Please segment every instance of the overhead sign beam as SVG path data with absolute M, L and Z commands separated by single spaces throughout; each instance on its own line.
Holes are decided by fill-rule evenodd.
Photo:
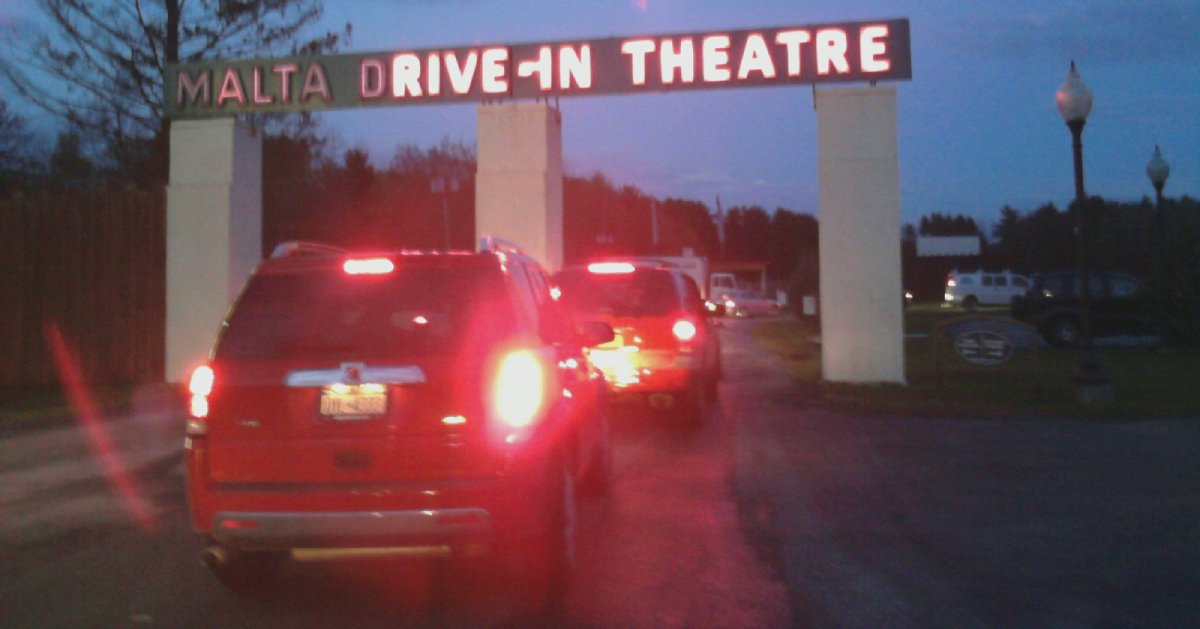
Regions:
M 654 35 L 592 40 L 428 49 L 292 58 L 201 62 L 168 66 L 164 76 L 165 115 L 176 119 L 261 113 L 386 106 L 687 90 L 912 79 L 909 20 L 886 20 L 682 34 Z

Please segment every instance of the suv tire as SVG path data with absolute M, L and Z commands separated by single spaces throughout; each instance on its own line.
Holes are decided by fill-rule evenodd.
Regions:
M 612 483 L 612 451 L 610 431 L 610 414 L 605 407 L 601 430 L 600 445 L 582 479 L 580 485 L 580 491 L 590 495 L 604 496 L 610 492 Z
M 221 584 L 230 590 L 242 596 L 250 597 L 269 592 L 288 557 L 288 552 L 237 551 L 213 545 L 214 555 L 206 554 L 204 564 Z M 219 554 L 223 560 L 217 558 Z
M 709 403 L 714 403 L 718 398 L 718 385 L 723 376 L 721 358 L 719 351 L 718 351 L 712 365 L 705 373 L 704 392 Z
M 963 299 L 962 304 L 965 309 L 970 310 L 974 310 L 978 305 L 978 300 L 974 295 L 969 295 Z
M 574 473 L 565 455 L 558 466 L 558 477 L 551 484 L 550 524 L 543 533 L 524 544 L 518 544 L 509 548 L 511 565 L 515 569 L 518 585 L 522 587 L 531 624 L 556 626 L 563 613 L 569 584 L 575 561 L 577 516 Z
M 1047 330 L 1047 339 L 1051 344 L 1062 347 L 1069 347 L 1078 345 L 1080 337 L 1080 330 L 1078 322 L 1073 317 L 1065 316 L 1061 316 L 1052 320 Z
M 698 426 L 703 423 L 707 415 L 710 397 L 709 382 L 712 381 L 708 374 L 703 373 L 692 382 L 687 391 L 680 394 L 680 406 L 683 418 L 686 423 L 693 426 Z

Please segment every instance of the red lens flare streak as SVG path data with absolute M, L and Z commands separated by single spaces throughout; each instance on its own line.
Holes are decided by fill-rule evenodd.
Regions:
M 87 389 L 76 358 L 56 323 L 46 323 L 44 330 L 45 338 L 76 419 L 87 437 L 91 451 L 103 470 L 110 487 L 121 501 L 126 511 L 143 531 L 152 531 L 156 529 L 156 522 L 151 505 L 143 496 L 136 481 L 127 469 L 104 427 L 102 419 Z

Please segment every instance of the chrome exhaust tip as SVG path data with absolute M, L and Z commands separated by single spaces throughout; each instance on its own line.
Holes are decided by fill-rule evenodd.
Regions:
M 219 546 L 214 546 L 206 547 L 201 553 L 201 561 L 204 566 L 211 569 L 215 569 L 224 567 L 229 563 L 230 559 L 229 551 Z

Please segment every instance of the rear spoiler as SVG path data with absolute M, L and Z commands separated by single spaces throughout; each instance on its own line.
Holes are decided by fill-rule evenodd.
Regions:
M 272 252 L 270 259 L 284 258 L 300 256 L 324 256 L 335 255 L 345 253 L 345 249 L 335 246 L 322 243 L 307 241 L 287 241 L 278 244 Z
M 509 253 L 521 255 L 527 255 L 518 245 L 491 235 L 485 235 L 480 238 L 479 247 L 479 252 Z

